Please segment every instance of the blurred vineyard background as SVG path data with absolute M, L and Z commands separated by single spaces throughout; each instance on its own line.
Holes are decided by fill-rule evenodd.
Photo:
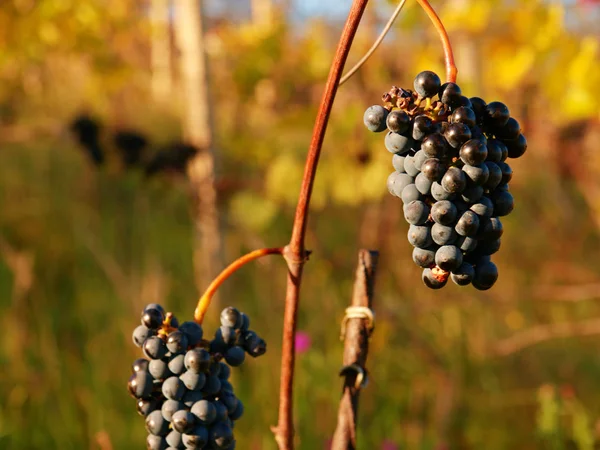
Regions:
M 495 256 L 500 272 L 500 282 L 488 293 L 453 286 L 431 293 L 420 283 L 420 270 L 412 263 L 399 201 L 388 195 L 385 180 L 392 167 L 381 136 L 365 132 L 361 113 L 394 84 L 410 88 L 414 75 L 425 68 L 443 74 L 442 50 L 434 31 L 414 2 L 410 1 L 382 47 L 339 92 L 328 131 L 314 193 L 307 245 L 314 252 L 306 268 L 300 315 L 303 345 L 297 360 L 296 398 L 298 449 L 325 449 L 333 429 L 340 390 L 341 347 L 338 325 L 349 300 L 358 247 L 382 251 L 376 290 L 377 326 L 369 356 L 370 384 L 361 397 L 360 449 L 600 449 L 600 7 L 598 1 L 433 0 L 453 40 L 463 93 L 506 102 L 529 138 L 529 152 L 513 164 L 516 211 L 506 219 L 502 250 Z M 192 186 L 180 172 L 165 169 L 148 178 L 140 167 L 123 165 L 111 137 L 120 130 L 138 130 L 150 142 L 141 158 L 149 161 L 163 145 L 189 137 L 189 104 L 177 31 L 183 0 L 111 0 L 6 0 L 0 3 L 0 329 L 0 449 L 143 449 L 144 425 L 125 389 L 131 363 L 139 354 L 129 338 L 144 304 L 159 301 L 182 318 L 191 317 L 200 288 L 206 285 L 193 261 L 207 243 L 195 238 L 198 214 L 191 198 Z M 348 2 L 206 0 L 203 8 L 204 45 L 209 68 L 209 104 L 221 250 L 216 251 L 219 268 L 250 249 L 287 243 L 312 123 Z M 269 341 L 269 353 L 235 374 L 234 381 L 248 411 L 235 430 L 241 449 L 275 449 L 269 426 L 276 424 L 280 343 L 286 267 L 274 257 L 244 268 L 224 286 L 219 301 L 249 312 L 255 329 Z M 105 163 L 97 167 L 75 141 L 69 125 L 82 112 L 98 118 Z M 369 6 L 350 55 L 351 65 L 368 49 L 395 5 L 375 0 Z M 214 330 L 217 306 L 206 322 Z

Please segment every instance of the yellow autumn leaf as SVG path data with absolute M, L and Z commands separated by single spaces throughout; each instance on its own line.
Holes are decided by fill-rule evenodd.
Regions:
M 489 1 L 464 1 L 447 2 L 445 6 L 441 11 L 440 16 L 444 22 L 447 31 L 479 33 L 488 28 L 493 6 Z
M 545 51 L 551 49 L 555 41 L 560 38 L 564 31 L 564 6 L 559 3 L 554 3 L 547 8 L 547 18 L 546 22 L 536 27 L 532 27 L 535 34 L 534 38 L 531 41 L 534 47 L 539 51 Z
M 494 70 L 486 71 L 487 81 L 491 86 L 496 86 L 503 90 L 510 90 L 515 88 L 519 84 L 534 65 L 536 54 L 535 50 L 530 46 L 526 46 L 516 49 L 512 46 L 499 46 L 490 53 L 488 62 L 486 60 L 486 67 L 494 67 Z

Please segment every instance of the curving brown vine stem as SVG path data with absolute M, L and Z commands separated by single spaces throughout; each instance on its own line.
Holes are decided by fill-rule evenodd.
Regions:
M 297 323 L 297 316 L 302 270 L 307 257 L 305 249 L 305 239 L 308 209 L 315 176 L 328 121 L 345 62 L 368 0 L 354 0 L 340 38 L 330 70 L 317 116 L 309 149 L 294 221 L 291 240 L 284 253 L 288 266 L 288 275 L 284 317 L 279 405 L 279 421 L 273 431 L 280 450 L 290 450 L 294 448 L 293 409 L 293 387 L 295 356 L 295 335 Z
M 456 82 L 457 72 L 457 68 L 454 61 L 453 53 L 449 37 L 442 22 L 431 5 L 430 5 L 428 0 L 416 0 L 429 17 L 437 31 L 441 40 L 445 56 L 446 76 L 446 82 Z
M 262 249 L 255 250 L 239 258 L 232 263 L 217 276 L 211 283 L 199 300 L 194 315 L 194 319 L 198 324 L 202 324 L 205 315 L 211 302 L 212 298 L 220 286 L 236 271 L 244 265 L 254 260 L 267 255 L 277 254 L 282 255 L 284 250 L 283 248 L 264 248 Z

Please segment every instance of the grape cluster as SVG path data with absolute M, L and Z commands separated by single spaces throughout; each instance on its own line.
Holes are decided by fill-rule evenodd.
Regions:
M 195 322 L 185 322 L 180 325 L 173 313 L 165 313 L 164 308 L 157 304 L 149 304 L 142 311 L 141 324 L 133 332 L 133 343 L 141 348 L 146 358 L 137 359 L 132 366 L 132 374 L 128 383 L 128 390 L 136 400 L 138 414 L 145 417 L 148 450 L 183 449 L 234 449 L 236 445 L 233 433 L 234 423 L 242 416 L 244 409 L 242 402 L 235 396 L 233 387 L 229 381 L 230 367 L 238 367 L 244 362 L 246 353 L 255 358 L 266 353 L 266 342 L 253 331 L 249 330 L 249 317 L 231 306 L 221 312 L 221 326 L 210 341 L 203 339 L 203 328 Z
M 391 194 L 402 199 L 404 216 L 409 225 L 408 240 L 414 246 L 413 261 L 423 269 L 422 280 L 428 288 L 439 289 L 445 286 L 449 277 L 459 286 L 471 284 L 477 289 L 484 290 L 491 288 L 498 278 L 498 271 L 490 256 L 499 250 L 503 231 L 500 217 L 508 215 L 513 209 L 515 203 L 508 187 L 513 173 L 506 159 L 522 157 L 528 146 L 517 120 L 511 117 L 507 105 L 497 101 L 487 103 L 479 97 L 469 98 L 463 95 L 459 86 L 451 82 L 443 84 L 434 72 L 425 71 L 418 74 L 414 81 L 414 91 L 394 87 L 383 95 L 383 105 L 369 106 L 364 115 L 364 122 L 369 131 L 386 132 L 385 147 L 393 155 L 392 164 L 395 170 L 388 178 L 387 185 Z

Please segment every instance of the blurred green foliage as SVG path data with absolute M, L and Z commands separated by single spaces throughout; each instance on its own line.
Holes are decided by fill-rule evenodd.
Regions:
M 314 192 L 307 244 L 314 252 L 306 268 L 299 327 L 312 336 L 312 349 L 298 356 L 296 390 L 298 448 L 323 449 L 334 427 L 340 384 L 337 374 L 341 360 L 338 323 L 350 298 L 357 248 L 378 248 L 382 255 L 376 290 L 377 325 L 369 354 L 370 384 L 361 397 L 360 448 L 379 448 L 385 439 L 404 449 L 594 449 L 600 441 L 600 413 L 598 337 L 600 258 L 597 183 L 600 167 L 597 154 L 600 71 L 597 35 L 567 28 L 566 16 L 585 24 L 585 9 L 544 1 L 519 2 L 466 0 L 449 2 L 439 9 L 455 43 L 461 87 L 469 95 L 505 101 L 525 128 L 531 146 L 525 157 L 513 163 L 516 211 L 506 220 L 502 251 L 496 256 L 501 281 L 488 293 L 453 286 L 431 293 L 421 283 L 419 270 L 412 264 L 399 202 L 386 194 L 385 180 L 392 167 L 380 136 L 365 132 L 361 112 L 393 84 L 410 88 L 414 74 L 425 68 L 444 73 L 440 46 L 424 15 L 411 3 L 383 47 L 339 93 L 331 119 Z M 177 137 L 182 96 L 176 82 L 169 104 L 154 103 L 151 95 L 150 26 L 142 3 L 131 0 L 34 1 L 13 0 L 0 4 L 0 324 L 4 332 L 0 350 L 0 449 L 142 449 L 145 427 L 125 389 L 131 362 L 139 355 L 129 339 L 143 304 L 159 301 L 182 318 L 192 316 L 197 296 L 191 261 L 193 227 L 186 181 L 163 178 L 148 180 L 113 163 L 100 171 L 90 166 L 68 135 L 67 124 L 81 108 L 97 112 L 110 127 L 131 126 L 143 129 L 155 143 Z M 340 25 L 314 20 L 297 28 L 278 15 L 265 25 L 210 17 L 207 36 L 219 160 L 218 179 L 227 261 L 255 247 L 286 244 L 313 122 Z M 275 257 L 242 269 L 223 288 L 221 301 L 250 313 L 254 328 L 269 340 L 269 353 L 234 374 L 234 382 L 248 412 L 235 431 L 243 449 L 275 449 L 269 426 L 276 423 L 281 322 L 286 268 Z M 349 61 L 355 61 L 368 49 L 384 17 L 369 9 Z M 553 325 L 567 323 L 568 333 L 557 334 Z M 213 330 L 218 312 L 211 312 L 206 326 Z M 576 135 L 574 121 L 585 126 Z M 580 334 L 582 323 L 592 331 Z

